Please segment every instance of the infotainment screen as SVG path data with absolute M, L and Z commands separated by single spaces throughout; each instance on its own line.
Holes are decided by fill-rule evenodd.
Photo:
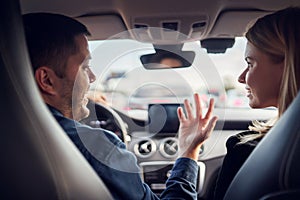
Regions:
M 148 109 L 148 129 L 149 133 L 153 134 L 157 133 L 172 134 L 176 134 L 178 131 L 179 125 L 179 121 L 177 115 L 177 108 L 183 104 L 149 104 Z

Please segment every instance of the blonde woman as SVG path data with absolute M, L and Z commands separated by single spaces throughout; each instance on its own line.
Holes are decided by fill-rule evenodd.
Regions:
M 250 126 L 248 131 L 239 134 L 228 139 L 226 144 L 227 150 L 227 154 L 224 159 L 222 167 L 220 171 L 216 185 L 214 199 L 223 199 L 227 189 L 236 174 L 255 147 L 264 136 L 274 125 L 291 103 L 298 93 L 300 85 L 300 55 L 299 51 L 300 45 L 300 8 L 290 7 L 265 16 L 257 20 L 246 32 L 247 44 L 245 52 L 245 60 L 247 64 L 246 68 L 238 78 L 239 82 L 245 84 L 245 88 L 249 99 L 249 104 L 251 108 L 263 108 L 271 106 L 277 107 L 278 111 L 277 117 L 265 123 L 256 121 L 253 122 L 253 126 Z M 200 123 L 194 122 L 192 117 L 185 117 L 182 109 L 178 109 L 178 114 L 180 122 L 180 134 L 187 134 L 187 131 L 193 131 Z M 185 104 L 186 109 L 190 109 L 188 101 Z

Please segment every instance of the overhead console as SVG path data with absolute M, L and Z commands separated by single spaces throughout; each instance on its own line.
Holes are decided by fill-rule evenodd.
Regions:
M 144 42 L 150 42 L 156 44 L 164 44 L 175 43 L 179 44 L 188 41 L 193 41 L 198 40 L 206 33 L 208 25 L 208 17 L 203 14 L 190 15 L 166 16 L 149 16 L 139 17 L 133 18 L 131 22 L 132 32 L 133 37 L 138 40 Z

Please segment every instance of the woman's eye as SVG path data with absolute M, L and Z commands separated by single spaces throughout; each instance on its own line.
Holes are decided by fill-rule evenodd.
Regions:
M 252 67 L 252 64 L 248 62 L 247 63 L 247 67 L 250 68 Z
M 82 70 L 89 71 L 90 66 L 88 65 L 84 65 L 83 68 L 84 69 Z

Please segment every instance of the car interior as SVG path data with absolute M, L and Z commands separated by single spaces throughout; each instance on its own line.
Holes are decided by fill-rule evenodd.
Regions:
M 38 12 L 47 12 L 63 14 L 76 19 L 83 23 L 90 30 L 89 43 L 92 56 L 92 63 L 97 79 L 91 89 L 93 94 L 100 92 L 106 96 L 107 104 L 100 103 L 95 100 L 89 102 L 90 116 L 81 122 L 91 126 L 103 128 L 113 132 L 126 144 L 127 149 L 136 155 L 138 164 L 141 168 L 141 177 L 158 196 L 165 187 L 165 182 L 178 155 L 178 141 L 177 137 L 179 124 L 176 111 L 178 106 L 182 106 L 184 98 L 192 100 L 193 93 L 198 92 L 205 103 L 210 98 L 214 98 L 216 102 L 215 112 L 219 119 L 211 136 L 203 145 L 198 159 L 199 171 L 197 188 L 198 199 L 207 200 L 212 199 L 217 176 L 226 152 L 226 140 L 232 135 L 248 129 L 252 120 L 267 120 L 276 114 L 276 108 L 258 109 L 250 109 L 233 80 L 228 81 L 228 75 L 239 74 L 245 65 L 243 57 L 245 42 L 243 35 L 247 26 L 259 17 L 290 6 L 300 6 L 300 0 L 265 0 L 261 1 L 221 0 L 201 1 L 197 0 L 181 1 L 96 0 L 76 1 L 43 0 L 2 0 L 0 4 L 0 78 L 3 95 L 0 101 L 2 126 L 0 199 L 113 199 L 107 187 L 60 127 L 46 107 L 35 83 L 27 50 L 22 21 L 22 14 Z M 224 199 L 300 199 L 300 160 L 300 127 L 298 120 L 300 113 L 300 94 L 276 124 L 258 145 L 238 173 L 228 189 Z

